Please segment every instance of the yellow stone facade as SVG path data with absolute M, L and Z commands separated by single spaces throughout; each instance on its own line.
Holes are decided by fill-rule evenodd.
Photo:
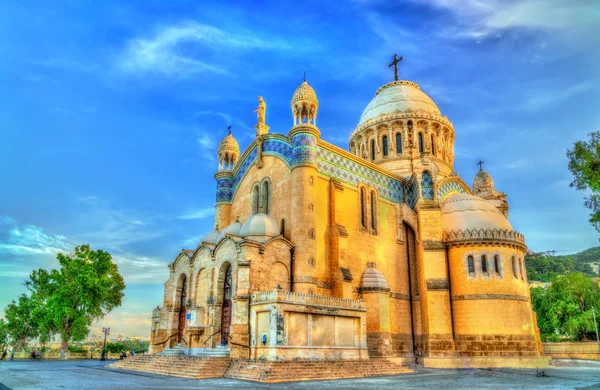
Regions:
M 315 127 L 319 103 L 315 92 L 305 80 L 296 91 L 291 101 L 293 124 L 287 135 L 261 131 L 241 155 L 233 135 L 228 135 L 218 148 L 219 170 L 216 174 L 215 230 L 207 234 L 194 250 L 183 250 L 171 265 L 162 305 L 153 311 L 152 350 L 155 354 L 181 348 L 182 354 L 203 355 L 220 348 L 236 358 L 277 360 L 298 359 L 367 359 L 371 357 L 421 358 L 432 365 L 461 366 L 466 358 L 479 359 L 477 365 L 507 366 L 526 358 L 539 359 L 543 354 L 528 289 L 524 266 L 525 240 L 509 224 L 506 194 L 496 191 L 490 175 L 482 170 L 475 178 L 472 190 L 453 170 L 455 132 L 452 124 L 416 83 L 399 80 L 380 87 L 349 139 L 349 152 L 326 142 L 326 131 Z M 263 115 L 260 127 L 267 130 Z

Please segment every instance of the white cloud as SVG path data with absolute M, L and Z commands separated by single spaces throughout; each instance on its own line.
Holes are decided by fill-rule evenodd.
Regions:
M 296 46 L 286 40 L 271 36 L 263 39 L 254 32 L 246 31 L 239 29 L 235 32 L 229 32 L 204 24 L 192 21 L 187 21 L 174 25 L 163 27 L 151 38 L 136 38 L 130 41 L 121 59 L 121 65 L 124 70 L 134 73 L 139 72 L 157 73 L 172 77 L 185 78 L 200 72 L 227 75 L 231 74 L 227 68 L 227 61 L 221 64 L 205 59 L 215 52 L 223 52 L 261 50 L 282 50 L 291 52 L 299 48 L 303 51 L 310 50 L 311 45 Z
M 600 26 L 600 20 L 597 16 L 597 5 L 596 1 L 576 0 L 446 0 L 410 0 L 416 3 L 448 10 L 453 14 L 460 27 L 443 30 L 445 38 L 470 38 L 478 40 L 490 36 L 497 36 L 502 34 L 505 30 L 517 28 L 551 31 L 561 34 L 568 33 L 580 34 L 595 26 Z
M 538 93 L 525 99 L 521 106 L 517 109 L 529 111 L 533 111 L 562 102 L 582 93 L 587 92 L 596 88 L 598 84 L 595 80 L 590 80 L 584 82 L 563 88 L 558 88 L 549 92 L 547 91 Z
M 194 210 L 190 211 L 183 215 L 179 216 L 179 219 L 187 220 L 194 219 L 202 219 L 214 215 L 214 208 L 210 207 L 211 208 L 205 208 L 197 210 Z

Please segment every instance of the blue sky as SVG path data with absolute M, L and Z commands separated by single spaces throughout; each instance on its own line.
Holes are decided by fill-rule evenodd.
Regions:
M 125 304 L 97 326 L 110 325 L 114 334 L 148 335 L 150 310 L 162 301 L 162 286 L 168 275 L 167 267 L 181 248 L 194 248 L 201 236 L 212 228 L 217 146 L 230 124 L 243 150 L 253 139 L 257 95 L 264 95 L 271 132 L 287 134 L 292 123 L 289 102 L 305 71 L 320 100 L 319 122 L 322 138 L 346 149 L 348 136 L 378 87 L 394 78 L 387 65 L 394 52 L 405 57 L 400 69 L 401 78 L 417 82 L 454 124 L 457 138 L 455 168 L 469 185 L 482 158 L 498 189 L 508 193 L 512 226 L 524 234 L 531 250 L 555 250 L 562 254 L 598 245 L 598 235 L 588 223 L 588 211 L 582 206 L 584 194 L 571 189 L 565 151 L 575 141 L 600 128 L 600 5 L 594 0 L 453 1 L 449 0 L 371 1 L 240 2 L 172 1 L 28 1 L 7 1 L 0 16 L 0 213 L 0 308 L 23 290 L 22 281 L 35 268 L 56 266 L 55 255 L 83 242 L 112 253 L 127 281 Z

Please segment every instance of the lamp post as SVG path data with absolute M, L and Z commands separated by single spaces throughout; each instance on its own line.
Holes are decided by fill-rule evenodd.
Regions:
M 102 353 L 101 357 L 101 361 L 105 361 L 106 359 L 105 355 L 106 341 L 107 337 L 110 333 L 110 328 L 103 328 L 104 338 Z

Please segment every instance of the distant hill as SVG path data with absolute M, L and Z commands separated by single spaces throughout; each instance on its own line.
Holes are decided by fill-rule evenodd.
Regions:
M 596 247 L 590 248 L 578 253 L 571 256 L 575 261 L 585 263 L 600 263 L 600 247 Z
M 598 277 L 599 266 L 600 262 L 600 247 L 593 247 L 585 250 L 576 254 L 560 256 L 552 256 L 544 254 L 525 255 L 528 280 L 533 281 L 550 282 L 558 276 L 574 272 L 579 272 L 591 277 Z

